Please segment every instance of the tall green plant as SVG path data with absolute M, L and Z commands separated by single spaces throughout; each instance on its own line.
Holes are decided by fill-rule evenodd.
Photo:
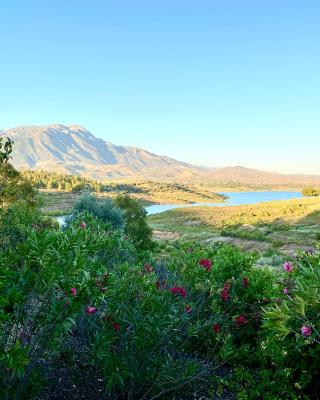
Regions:
M 148 224 L 146 219 L 147 215 L 146 211 L 140 204 L 137 200 L 133 199 L 128 196 L 118 196 L 115 200 L 115 204 L 124 211 L 125 221 L 125 234 L 131 239 L 133 243 L 138 249 L 143 250 L 150 250 L 154 248 L 154 244 L 152 240 L 152 230 Z

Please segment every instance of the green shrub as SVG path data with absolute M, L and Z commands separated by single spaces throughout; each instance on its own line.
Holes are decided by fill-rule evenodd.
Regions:
M 111 199 L 98 200 L 95 196 L 88 194 L 84 194 L 78 199 L 73 208 L 71 216 L 67 220 L 67 224 L 73 221 L 74 218 L 78 218 L 81 213 L 87 212 L 91 214 L 100 220 L 104 223 L 110 224 L 113 228 L 122 230 L 124 227 L 124 215 L 123 211 L 118 208 Z
M 125 233 L 132 241 L 136 248 L 143 250 L 150 250 L 154 248 L 154 244 L 152 240 L 152 230 L 149 226 L 146 219 L 147 215 L 146 210 L 142 207 L 138 201 L 127 196 L 118 196 L 115 201 L 115 203 L 118 207 L 124 211 L 125 219 Z

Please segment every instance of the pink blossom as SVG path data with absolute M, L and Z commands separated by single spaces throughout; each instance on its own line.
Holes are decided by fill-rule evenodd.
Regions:
M 89 314 L 93 314 L 97 312 L 97 308 L 95 307 L 90 306 L 86 307 L 86 313 Z
M 306 337 L 310 336 L 312 334 L 312 330 L 311 327 L 307 326 L 306 327 L 305 325 L 301 327 L 301 334 Z
M 229 300 L 229 287 L 230 287 L 228 283 L 225 283 L 223 289 L 221 293 L 221 297 L 225 302 Z
M 283 290 L 283 293 L 286 295 L 290 294 L 289 293 L 288 287 L 287 289 L 286 286 Z
M 236 316 L 235 320 L 236 326 L 237 324 L 239 326 L 244 325 L 248 323 L 247 319 L 242 315 L 241 315 L 237 317 Z
M 212 330 L 216 333 L 220 333 L 221 331 L 221 325 L 219 323 L 215 323 L 212 327 Z
M 85 221 L 81 221 L 80 226 L 81 229 L 85 230 L 86 228 L 86 222 Z
M 74 287 L 70 289 L 71 294 L 72 296 L 76 296 L 77 292 L 77 289 Z
M 211 260 L 202 258 L 201 260 L 200 258 L 199 265 L 203 267 L 208 271 L 206 272 L 210 272 L 212 267 L 212 262 Z
M 171 293 L 175 294 L 179 294 L 182 298 L 185 298 L 187 294 L 186 290 L 184 288 L 180 287 L 174 287 L 170 289 Z
M 286 261 L 283 265 L 284 270 L 287 272 L 292 272 L 293 268 L 293 266 L 290 262 Z

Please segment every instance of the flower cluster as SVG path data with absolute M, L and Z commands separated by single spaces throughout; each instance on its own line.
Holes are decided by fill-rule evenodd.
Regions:
M 293 267 L 293 266 L 290 262 L 286 261 L 283 265 L 283 267 L 285 271 L 290 273 L 291 271 L 292 273 Z
M 200 258 L 199 265 L 201 266 L 205 269 L 206 269 L 207 272 L 210 272 L 212 267 L 212 262 L 211 260 L 202 258 L 201 260 Z
M 301 334 L 306 337 L 310 336 L 312 334 L 312 330 L 311 327 L 305 325 L 301 327 Z
M 235 319 L 235 322 L 237 326 L 239 326 L 244 325 L 248 323 L 248 321 L 243 315 L 239 315 L 241 316 L 237 316 Z
M 222 300 L 226 302 L 227 301 L 229 300 L 229 290 L 230 286 L 229 283 L 226 282 L 224 285 L 224 286 L 221 292 L 221 296 Z
M 182 287 L 179 287 L 177 286 L 172 288 L 171 287 L 170 292 L 174 294 L 178 294 L 183 298 L 185 298 L 187 294 L 186 290 Z

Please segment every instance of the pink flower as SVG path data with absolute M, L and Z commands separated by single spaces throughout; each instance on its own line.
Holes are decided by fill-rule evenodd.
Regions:
M 116 332 L 120 331 L 120 324 L 118 323 L 113 322 L 112 325 L 115 331 L 118 331 Z
M 182 298 L 185 298 L 187 294 L 186 290 L 184 288 L 180 287 L 174 287 L 170 289 L 171 293 L 175 294 L 179 294 Z
M 77 292 L 77 289 L 74 287 L 70 289 L 71 294 L 72 296 L 76 296 Z
M 213 332 L 218 333 L 222 332 L 221 331 L 221 325 L 217 323 L 213 325 L 212 328 Z
M 79 225 L 81 229 L 85 230 L 86 228 L 86 222 L 85 221 L 81 221 L 80 225 Z
M 224 287 L 221 293 L 221 297 L 225 302 L 229 300 L 229 287 L 230 287 L 228 283 L 226 283 L 225 282 Z
M 145 271 L 148 271 L 146 272 L 151 273 L 153 271 L 153 267 L 148 263 L 147 262 L 144 266 Z
M 311 327 L 307 326 L 306 327 L 305 325 L 301 327 L 301 334 L 306 337 L 310 336 L 312 334 L 312 330 Z
M 186 313 L 189 314 L 192 312 L 192 309 L 188 304 L 185 308 Z
M 288 287 L 287 289 L 286 286 L 283 290 L 283 293 L 286 295 L 290 294 L 289 293 Z
M 199 265 L 203 267 L 208 271 L 206 272 L 210 272 L 212 267 L 212 262 L 211 260 L 202 258 L 201 260 L 200 258 Z
M 284 270 L 287 272 L 292 272 L 293 268 L 292 264 L 291 263 L 287 261 L 287 263 L 286 261 L 283 265 Z
M 247 277 L 243 277 L 243 285 L 244 287 L 248 287 L 249 283 L 249 278 Z
M 96 307 L 88 306 L 86 309 L 86 313 L 89 314 L 93 314 L 97 312 L 97 308 Z
M 236 316 L 235 320 L 236 326 L 237 324 L 239 326 L 244 325 L 248 323 L 247 319 L 242 315 L 241 315 L 237 317 Z

